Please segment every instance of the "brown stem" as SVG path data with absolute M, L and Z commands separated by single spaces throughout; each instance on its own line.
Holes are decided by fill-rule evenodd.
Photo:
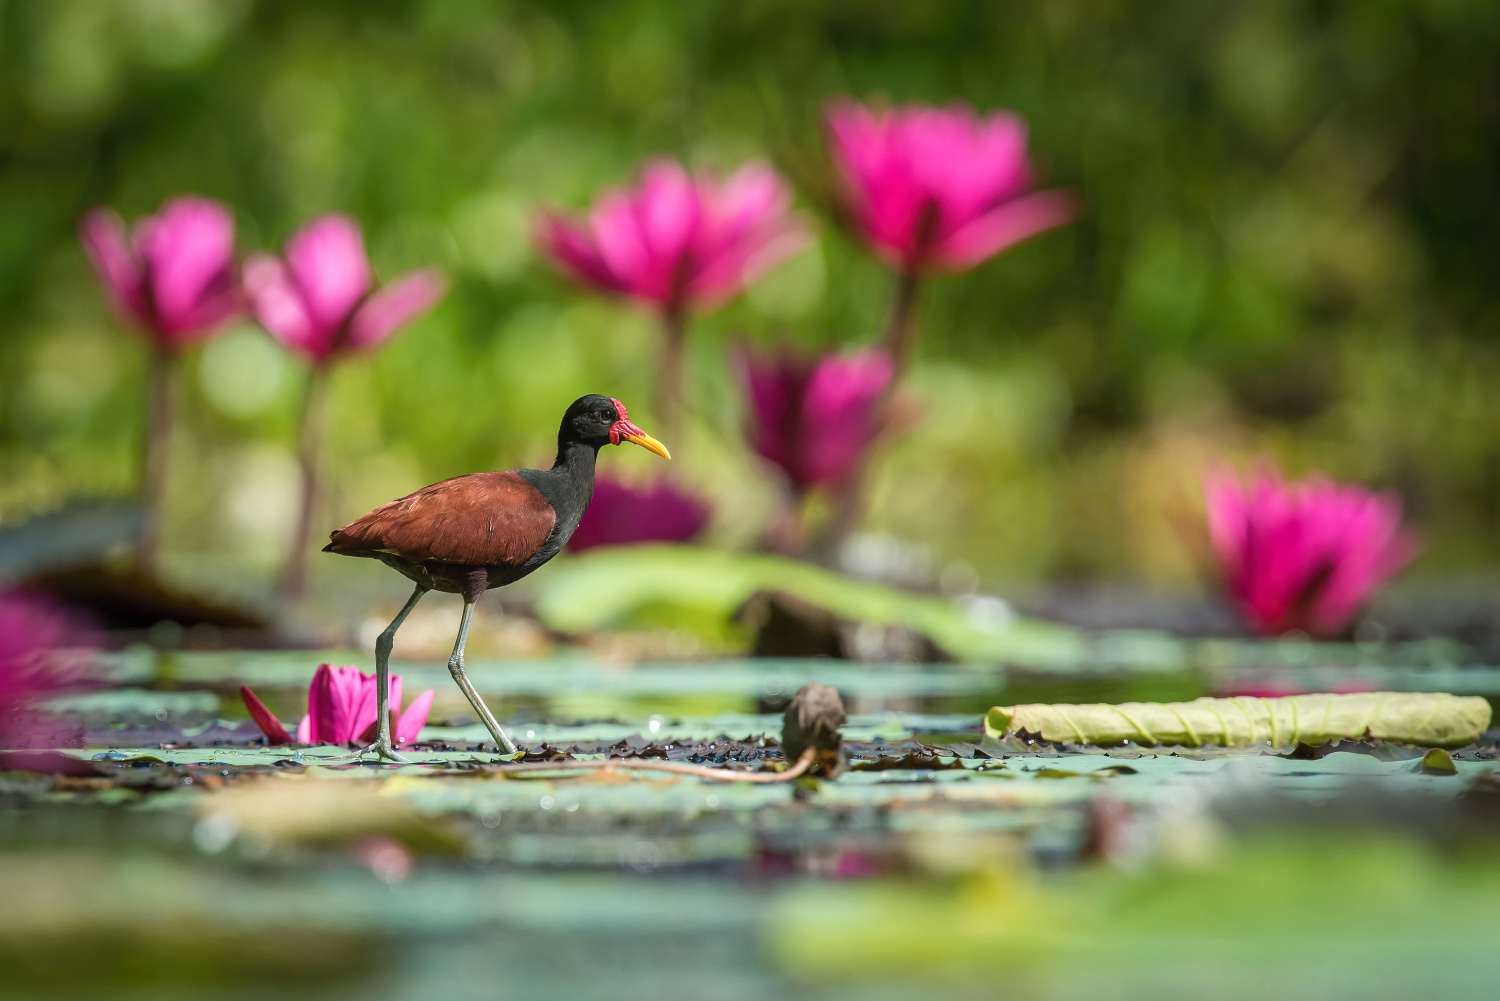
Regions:
M 893 389 L 903 376 L 909 365 L 915 338 L 914 308 L 919 284 L 918 280 L 913 274 L 903 273 L 899 278 L 890 318 L 881 346 L 892 356 L 895 366 L 890 388 Z
M 500 766 L 495 771 L 506 773 L 603 770 L 612 771 L 617 769 L 659 771 L 692 776 L 714 780 L 764 784 L 788 782 L 800 777 L 813 765 L 817 749 L 809 747 L 805 750 L 795 764 L 781 772 L 744 772 L 723 768 L 713 768 L 682 763 L 651 760 L 610 758 L 605 760 L 514 763 Z
M 308 547 L 320 499 L 320 457 L 326 413 L 328 367 L 319 363 L 311 369 L 305 385 L 299 420 L 298 454 L 302 483 L 299 512 L 279 590 L 284 599 L 298 598 L 306 591 Z
M 162 512 L 167 484 L 176 403 L 175 392 L 177 356 L 161 348 L 152 352 L 149 364 L 146 403 L 146 424 L 143 454 L 142 487 L 143 520 L 137 550 L 137 569 L 142 575 L 153 576 L 157 573 L 161 534 Z
M 660 350 L 656 392 L 656 418 L 660 421 L 663 434 L 669 442 L 679 442 L 685 403 L 684 377 L 687 342 L 685 317 L 680 309 L 668 309 L 661 314 L 663 336 Z
M 793 557 L 801 554 L 806 544 L 805 505 L 805 495 L 803 491 L 792 489 L 785 492 L 765 532 L 764 543 L 767 550 L 778 555 Z

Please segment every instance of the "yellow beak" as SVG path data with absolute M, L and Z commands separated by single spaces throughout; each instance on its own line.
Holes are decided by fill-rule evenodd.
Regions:
M 660 442 L 644 432 L 637 435 L 623 435 L 621 440 L 630 441 L 670 461 L 671 456 L 667 448 Z

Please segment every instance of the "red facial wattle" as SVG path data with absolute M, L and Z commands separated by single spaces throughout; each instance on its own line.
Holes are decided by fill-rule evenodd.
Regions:
M 664 458 L 670 459 L 670 454 L 665 446 L 629 421 L 626 408 L 618 399 L 610 399 L 617 411 L 618 419 L 612 426 L 609 432 L 609 439 L 612 444 L 618 445 L 624 440 L 631 441 Z
M 628 413 L 625 406 L 617 399 L 612 398 L 611 402 L 615 406 L 619 420 L 610 428 L 609 436 L 611 443 L 617 445 L 621 443 L 622 438 L 628 435 L 640 436 L 645 434 L 628 420 Z

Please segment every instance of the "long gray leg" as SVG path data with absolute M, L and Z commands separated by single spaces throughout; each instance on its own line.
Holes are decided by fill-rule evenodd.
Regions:
M 457 639 L 448 666 L 454 679 L 495 740 L 497 748 L 508 754 L 515 754 L 516 747 L 500 726 L 468 679 L 464 665 L 463 653 L 474 609 L 474 603 L 466 600 Z
M 395 751 L 391 741 L 389 699 L 389 658 L 392 651 L 395 634 L 417 603 L 429 589 L 419 584 L 402 609 L 377 639 L 375 647 L 377 686 L 377 738 L 376 742 L 351 754 L 328 760 L 355 760 L 373 751 L 381 758 L 401 763 L 412 763 Z

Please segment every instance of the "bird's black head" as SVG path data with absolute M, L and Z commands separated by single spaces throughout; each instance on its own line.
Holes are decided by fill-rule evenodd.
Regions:
M 619 444 L 623 441 L 630 441 L 670 460 L 670 454 L 663 445 L 630 422 L 625 406 L 617 400 L 592 393 L 580 398 L 570 405 L 563 418 L 559 432 L 559 452 L 563 452 L 569 444 L 579 443 L 597 448 L 607 444 Z

